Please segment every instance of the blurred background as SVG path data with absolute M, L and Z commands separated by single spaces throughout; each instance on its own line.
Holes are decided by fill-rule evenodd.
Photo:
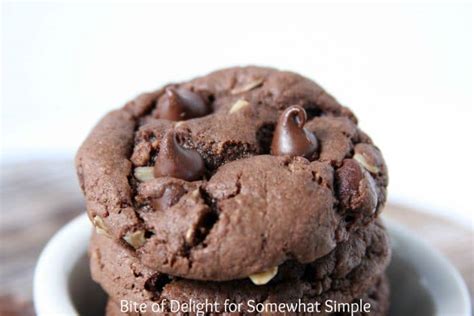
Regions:
M 75 179 L 72 159 L 78 147 L 100 117 L 143 91 L 151 90 L 171 81 L 186 80 L 222 67 L 252 64 L 270 66 L 298 72 L 316 81 L 357 114 L 361 126 L 382 150 L 389 166 L 390 178 L 388 213 L 393 208 L 392 216 L 412 227 L 446 253 L 472 282 L 473 270 L 462 270 L 472 263 L 474 258 L 472 186 L 473 129 L 472 60 L 472 4 L 468 3 L 316 4 L 273 4 L 265 3 L 221 4 L 87 3 L 83 4 L 3 2 L 2 6 L 1 129 L 1 255 L 3 285 L 12 284 L 21 290 L 0 294 L 20 297 L 20 304 L 29 300 L 23 289 L 30 286 L 32 267 L 41 246 L 62 223 L 83 210 L 82 198 Z M 465 240 L 462 249 L 457 247 L 459 239 Z

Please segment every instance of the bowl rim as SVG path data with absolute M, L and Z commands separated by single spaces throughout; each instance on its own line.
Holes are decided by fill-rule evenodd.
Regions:
M 69 289 L 69 277 L 77 263 L 87 251 L 92 226 L 85 212 L 72 220 L 60 229 L 49 241 L 40 254 L 34 273 L 33 290 L 34 308 L 38 316 L 63 315 L 80 315 L 74 305 Z M 420 265 L 425 259 L 435 263 L 437 267 L 444 270 L 442 282 L 449 282 L 449 288 L 454 291 L 456 302 L 451 302 L 451 306 L 455 305 L 459 311 L 461 316 L 471 316 L 471 304 L 468 289 L 457 269 L 436 249 L 427 242 L 419 238 L 412 232 L 401 224 L 393 220 L 384 218 L 383 220 L 391 238 L 407 242 L 416 250 L 409 253 Z
M 438 308 L 435 312 L 435 315 L 453 315 L 451 311 L 455 308 L 458 316 L 472 316 L 472 308 L 468 289 L 466 284 L 460 273 L 444 254 L 435 248 L 427 241 L 420 238 L 413 232 L 400 223 L 392 219 L 382 216 L 384 226 L 386 227 L 392 242 L 392 250 L 394 250 L 393 243 L 395 238 L 399 248 L 405 247 L 409 248 L 405 253 L 401 253 L 405 258 L 409 258 L 410 264 L 414 265 L 418 272 L 424 271 L 424 264 L 428 262 L 433 266 L 436 266 L 438 270 L 443 270 L 444 273 L 431 274 L 427 277 L 432 280 L 436 278 L 436 282 L 444 284 L 443 288 L 433 289 L 442 292 L 448 296 L 455 299 L 449 302 L 449 306 L 440 306 L 439 302 L 435 302 Z M 445 300 L 444 304 L 448 303 Z
M 74 305 L 69 289 L 69 276 L 72 272 L 76 264 L 83 256 L 87 251 L 92 226 L 86 214 L 85 213 L 76 217 L 60 229 L 49 241 L 39 256 L 34 273 L 33 286 L 33 298 L 35 311 L 38 316 L 57 315 L 79 315 Z

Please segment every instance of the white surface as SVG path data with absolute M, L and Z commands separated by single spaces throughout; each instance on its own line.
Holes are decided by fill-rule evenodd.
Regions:
M 370 134 L 383 151 L 390 168 L 390 198 L 444 214 L 473 227 L 471 199 L 473 114 L 472 93 L 472 4 L 355 4 L 311 5 L 281 4 L 275 5 L 250 3 L 237 5 L 199 4 L 91 4 L 44 4 L 6 3 L 2 15 L 3 54 L 2 59 L 2 105 L 3 159 L 8 160 L 59 152 L 70 157 L 95 123 L 105 112 L 121 105 L 141 91 L 153 89 L 169 81 L 187 79 L 220 67 L 250 64 L 268 65 L 299 72 L 316 80 L 358 115 L 361 127 Z
M 435 313 L 428 316 L 444 316 L 448 315 L 465 316 L 471 316 L 471 306 L 466 286 L 456 269 L 443 257 L 426 243 L 419 240 L 410 232 L 392 221 L 387 221 L 386 225 L 391 237 L 393 245 L 393 262 L 406 263 L 410 269 L 403 270 L 391 265 L 389 273 L 392 283 L 392 295 L 391 299 L 395 309 L 404 313 L 392 316 L 413 315 L 412 307 L 418 310 L 430 310 L 430 306 L 423 307 L 418 305 L 428 303 L 422 297 L 419 290 L 428 291 L 434 303 Z M 73 269 L 86 252 L 91 226 L 85 213 L 68 224 L 54 236 L 43 251 L 36 267 L 34 282 L 34 298 L 35 310 L 39 316 L 64 315 L 77 315 L 73 302 L 91 303 L 96 298 L 70 297 L 71 284 L 67 280 L 79 279 L 83 282 L 76 284 L 75 292 L 87 296 L 97 296 L 97 293 L 93 293 L 88 285 L 90 279 L 85 275 L 71 277 L 72 270 L 76 273 L 86 273 L 86 269 Z M 411 298 L 411 302 L 402 302 L 398 300 L 400 291 L 404 292 L 405 297 Z M 395 284 L 404 279 L 410 280 L 414 287 L 407 287 L 403 284 Z M 87 289 L 82 291 L 77 288 L 78 284 Z M 86 266 L 88 261 L 81 261 Z

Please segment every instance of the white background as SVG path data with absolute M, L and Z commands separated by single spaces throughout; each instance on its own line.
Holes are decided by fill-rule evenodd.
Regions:
M 6 3 L 2 11 L 2 161 L 8 162 L 39 157 L 71 157 L 90 129 L 104 113 L 123 104 L 141 91 L 153 89 L 173 80 L 184 80 L 226 66 L 252 64 L 272 66 L 301 73 L 317 81 L 357 114 L 362 128 L 369 133 L 383 151 L 390 169 L 390 200 L 441 214 L 473 226 L 473 159 L 472 38 L 472 6 L 468 4 L 299 4 L 245 4 L 235 5 L 203 4 L 44 4 Z

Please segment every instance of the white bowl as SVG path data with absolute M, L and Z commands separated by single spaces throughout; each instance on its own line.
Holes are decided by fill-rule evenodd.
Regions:
M 410 232 L 398 224 L 391 221 L 384 221 L 392 239 L 393 257 L 388 272 L 391 283 L 391 316 L 419 315 L 428 316 L 434 315 L 445 316 L 451 315 L 462 316 L 471 316 L 471 307 L 467 288 L 458 272 L 441 254 L 426 243 L 418 239 Z M 93 282 L 89 275 L 87 252 L 88 240 L 90 236 L 91 226 L 88 217 L 84 214 L 75 219 L 64 227 L 52 238 L 43 251 L 37 264 L 34 280 L 34 298 L 35 310 L 39 316 L 66 315 L 103 315 L 106 300 L 106 296 L 97 284 Z

